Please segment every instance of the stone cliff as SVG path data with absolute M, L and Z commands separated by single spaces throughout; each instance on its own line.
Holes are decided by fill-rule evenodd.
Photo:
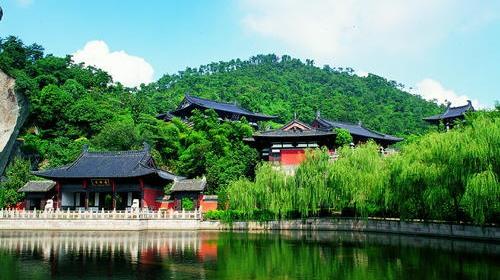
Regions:
M 2 175 L 7 164 L 11 156 L 16 139 L 23 124 L 28 114 L 27 100 L 22 95 L 18 94 L 14 91 L 15 87 L 15 80 L 0 70 L 0 175 Z

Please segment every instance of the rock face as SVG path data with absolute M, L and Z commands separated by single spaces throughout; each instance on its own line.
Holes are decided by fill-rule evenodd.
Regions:
M 27 102 L 24 96 L 16 94 L 14 90 L 15 86 L 15 80 L 0 70 L 0 175 L 2 175 L 11 155 L 14 144 L 20 130 L 28 114 L 27 106 Z

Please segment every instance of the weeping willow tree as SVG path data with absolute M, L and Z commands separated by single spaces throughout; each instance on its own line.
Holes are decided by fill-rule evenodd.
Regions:
M 374 142 L 370 142 L 355 149 L 347 147 L 341 148 L 339 152 L 339 159 L 329 165 L 329 171 L 328 184 L 330 192 L 330 204 L 334 206 L 337 210 L 348 207 L 355 208 L 356 212 L 364 216 L 375 214 L 379 214 L 385 211 L 388 178 L 389 172 L 383 157 L 380 154 L 378 146 Z
M 303 217 L 307 217 L 310 214 L 315 215 L 323 208 L 331 208 L 331 204 L 329 202 L 330 191 L 327 184 L 329 160 L 329 156 L 326 150 L 308 150 L 304 161 L 298 168 L 295 175 L 294 198 L 295 208 Z
M 476 212 L 485 207 L 474 204 L 483 204 L 478 201 L 479 193 L 492 199 L 500 200 L 498 193 L 500 186 L 496 179 L 499 173 L 500 143 L 500 118 L 483 115 L 474 119 L 469 120 L 470 125 L 444 133 L 431 133 L 408 145 L 404 146 L 401 152 L 391 160 L 390 170 L 391 174 L 391 181 L 389 185 L 393 194 L 392 204 L 403 218 L 412 218 L 458 220 L 470 218 L 479 223 L 485 222 Z M 493 207 L 488 203 L 488 211 L 495 211 Z M 463 196 L 467 193 L 467 197 Z
M 381 212 L 385 207 L 385 186 L 388 174 L 377 146 L 372 142 L 356 149 L 352 149 L 347 147 L 340 150 L 341 158 L 333 164 L 326 150 L 306 150 L 306 158 L 296 171 L 294 176 L 287 175 L 280 170 L 268 164 L 261 165 L 256 172 L 256 178 L 254 182 L 243 179 L 234 182 L 227 188 L 231 207 L 248 213 L 252 213 L 257 210 L 266 210 L 282 218 L 288 217 L 292 213 L 298 213 L 303 217 L 317 215 L 320 210 L 341 210 L 346 207 L 354 207 L 361 214 L 365 216 Z
M 340 211 L 346 208 L 352 208 L 362 216 L 391 216 L 406 219 L 433 219 L 463 221 L 470 220 L 481 224 L 487 222 L 499 222 L 500 212 L 500 111 L 480 113 L 467 120 L 467 125 L 444 133 L 434 132 L 420 137 L 403 146 L 400 153 L 387 157 L 381 155 L 376 144 L 372 142 L 354 148 L 344 147 L 339 149 L 339 160 L 331 161 L 326 150 L 314 150 L 306 152 L 306 159 L 298 168 L 294 176 L 285 175 L 281 170 L 264 163 L 257 169 L 255 182 L 244 179 L 233 182 L 228 189 L 231 208 L 250 213 L 259 210 L 268 211 L 281 218 L 289 217 L 291 213 L 298 213 L 303 217 L 316 216 L 320 210 Z
M 293 177 L 288 176 L 279 170 L 275 170 L 269 163 L 265 163 L 257 167 L 255 182 L 252 182 L 244 178 L 233 182 L 229 185 L 227 190 L 229 203 L 233 209 L 241 210 L 250 217 L 256 210 L 267 210 L 282 218 L 286 217 L 289 212 L 293 210 L 292 202 L 295 194 L 293 187 Z
M 499 220 L 498 216 L 500 213 L 500 186 L 497 177 L 491 169 L 474 175 L 467 183 L 466 189 L 462 201 L 463 207 L 473 220 L 481 224 L 487 221 Z

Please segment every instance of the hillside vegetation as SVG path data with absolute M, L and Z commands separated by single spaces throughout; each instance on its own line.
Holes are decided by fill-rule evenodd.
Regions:
M 401 90 L 402 85 L 371 74 L 367 77 L 359 77 L 353 74 L 353 69 L 334 68 L 327 66 L 320 68 L 314 66 L 312 61 L 303 62 L 288 56 L 279 57 L 270 53 L 270 55 L 258 55 L 247 60 L 234 60 L 204 65 L 197 68 L 190 68 L 173 75 L 165 75 L 156 82 L 141 88 L 140 92 L 153 97 L 156 111 L 165 111 L 175 108 L 186 91 L 193 95 L 221 101 L 234 102 L 253 111 L 279 116 L 282 123 L 291 120 L 295 114 L 303 121 L 309 122 L 313 120 L 318 109 L 323 118 L 356 122 L 361 121 L 367 127 L 387 133 L 399 135 L 418 134 L 425 132 L 428 128 L 421 118 L 443 111 L 435 103 L 429 102 Z
M 62 57 L 45 54 L 42 45 L 24 45 L 20 39 L 11 36 L 0 40 L 0 68 L 16 79 L 16 91 L 25 95 L 30 102 L 30 114 L 20 136 L 24 142 L 22 148 L 27 160 L 15 163 L 17 169 L 23 166 L 28 170 L 30 162 L 34 168 L 47 168 L 69 163 L 75 159 L 84 144 L 89 144 L 93 150 L 117 150 L 140 149 L 144 141 L 152 145 L 152 153 L 158 166 L 188 177 L 206 176 L 210 188 L 214 191 L 241 177 L 251 177 L 258 158 L 256 151 L 243 144 L 242 138 L 252 134 L 251 127 L 245 123 L 219 123 L 213 113 L 207 112 L 208 118 L 194 115 L 192 128 L 179 121 L 168 123 L 155 119 L 155 115 L 175 108 L 186 93 L 221 101 L 236 102 L 247 109 L 278 116 L 281 123 L 291 120 L 295 112 L 304 121 L 311 121 L 318 109 L 325 118 L 353 121 L 361 120 L 367 127 L 400 136 L 424 133 L 428 128 L 421 118 L 439 112 L 442 108 L 417 96 L 404 92 L 398 83 L 373 75 L 363 78 L 353 75 L 352 69 L 318 68 L 310 61 L 303 62 L 288 56 L 260 55 L 244 60 L 214 63 L 196 68 L 189 68 L 176 74 L 165 75 L 156 82 L 136 88 L 125 88 L 119 83 L 114 83 L 109 75 L 100 69 L 72 63 L 70 56 Z

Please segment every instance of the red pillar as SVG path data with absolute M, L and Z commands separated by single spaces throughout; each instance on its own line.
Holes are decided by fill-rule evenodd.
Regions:
M 116 188 L 115 181 L 113 180 L 111 181 L 112 185 L 112 199 L 113 209 L 116 209 L 116 199 L 115 197 L 116 193 L 115 195 Z

